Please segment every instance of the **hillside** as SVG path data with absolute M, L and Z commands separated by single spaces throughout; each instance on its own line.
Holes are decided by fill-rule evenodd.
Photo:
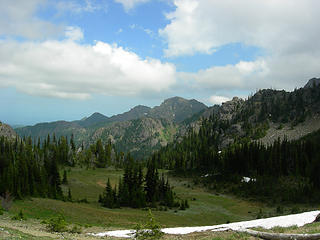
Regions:
M 130 150 L 135 157 L 144 157 L 148 154 L 174 140 L 178 133 L 178 129 L 183 125 L 183 121 L 202 111 L 206 110 L 207 106 L 193 99 L 189 100 L 178 97 L 174 97 L 166 100 L 159 106 L 152 108 L 140 105 L 137 106 L 124 113 L 108 117 L 98 113 L 93 113 L 90 117 L 75 121 L 70 122 L 66 121 L 60 121 L 45 123 L 41 123 L 31 126 L 15 129 L 20 136 L 30 136 L 33 138 L 45 139 L 49 133 L 51 135 L 54 133 L 56 137 L 65 136 L 70 137 L 73 133 L 76 144 L 81 144 L 88 145 L 100 138 L 105 141 L 111 140 L 115 145 L 118 150 L 126 152 Z
M 224 147 L 233 142 L 235 138 L 247 137 L 253 140 L 258 140 L 265 144 L 270 144 L 279 138 L 282 139 L 294 140 L 320 129 L 320 90 L 319 79 L 315 78 L 309 80 L 307 84 L 302 88 L 289 92 L 282 90 L 265 89 L 257 91 L 254 95 L 250 96 L 245 100 L 235 97 L 231 100 L 224 103 L 219 107 L 211 107 L 204 111 L 198 119 L 190 124 L 197 132 L 201 124 L 201 117 L 208 119 L 213 114 L 220 123 L 224 122 L 229 124 L 228 129 L 220 129 L 221 133 L 220 147 Z

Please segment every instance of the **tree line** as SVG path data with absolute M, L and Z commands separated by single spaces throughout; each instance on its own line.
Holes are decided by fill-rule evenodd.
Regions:
M 177 174 L 182 174 L 186 176 L 193 176 L 196 182 L 200 181 L 214 189 L 228 189 L 233 192 L 245 196 L 254 196 L 258 198 L 263 198 L 274 199 L 281 201 L 301 202 L 320 201 L 320 131 L 314 132 L 299 140 L 294 141 L 282 140 L 278 139 L 272 145 L 266 146 L 257 141 L 253 141 L 248 138 L 235 137 L 234 142 L 223 149 L 218 148 L 221 141 L 223 130 L 231 126 L 230 123 L 221 121 L 213 115 L 211 117 L 202 120 L 202 124 L 198 133 L 191 130 L 180 142 L 170 144 L 152 155 L 159 167 L 173 170 Z M 245 175 L 255 180 L 248 183 L 240 181 Z
M 83 145 L 77 148 L 74 142 L 73 136 L 69 139 L 63 136 L 56 140 L 54 133 L 51 137 L 50 134 L 42 143 L 40 140 L 34 141 L 30 137 L 26 138 L 17 138 L 13 140 L 5 137 L 0 137 L 0 195 L 4 195 L 7 192 L 11 193 L 17 200 L 27 196 L 40 197 L 45 197 L 57 199 L 64 199 L 61 188 L 62 181 L 58 170 L 67 166 L 79 166 L 89 168 L 98 168 L 111 166 L 122 167 L 124 159 L 124 154 L 115 151 L 111 142 L 104 144 L 99 140 L 88 147 L 84 149 Z

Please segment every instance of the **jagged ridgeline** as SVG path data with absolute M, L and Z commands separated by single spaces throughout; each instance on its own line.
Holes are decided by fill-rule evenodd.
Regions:
M 19 136 L 30 136 L 34 139 L 38 139 L 45 140 L 48 134 L 52 135 L 54 132 L 57 137 L 66 136 L 70 138 L 73 133 L 75 143 L 78 147 L 83 143 L 86 147 L 100 139 L 105 143 L 111 141 L 115 146 L 118 151 L 129 152 L 136 158 L 144 158 L 155 150 L 171 142 L 179 135 L 181 126 L 184 125 L 183 121 L 190 118 L 196 114 L 207 109 L 207 106 L 195 100 L 187 100 L 179 97 L 175 97 L 166 100 L 159 106 L 152 108 L 140 105 L 133 108 L 127 112 L 113 116 L 109 118 L 99 113 L 95 113 L 89 117 L 78 121 L 66 122 L 68 121 L 60 121 L 48 123 L 40 123 L 32 126 L 15 129 Z
M 241 195 L 284 201 L 304 202 L 313 201 L 320 202 L 320 130 L 316 131 L 301 138 L 301 134 L 293 136 L 291 142 L 282 135 L 271 144 L 266 144 L 266 137 L 272 125 L 273 134 L 277 134 L 277 130 L 283 132 L 284 127 L 289 135 L 295 128 L 303 130 L 304 124 L 310 120 L 316 119 L 314 130 L 318 128 L 320 108 L 320 85 L 313 84 L 309 87 L 301 88 L 289 93 L 284 91 L 268 90 L 260 90 L 246 101 L 236 99 L 224 105 L 209 117 L 203 118 L 198 131 L 191 129 L 187 135 L 183 137 L 181 141 L 170 144 L 157 152 L 153 155 L 160 167 L 170 169 L 176 173 L 194 177 L 195 181 L 201 181 L 211 188 L 218 190 L 225 189 Z M 245 176 L 255 180 L 248 183 L 240 181 Z M 303 131 L 304 135 L 308 131 Z

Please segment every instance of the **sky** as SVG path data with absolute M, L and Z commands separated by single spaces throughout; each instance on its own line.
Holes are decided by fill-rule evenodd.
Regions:
M 236 96 L 244 98 L 262 88 L 284 89 L 288 91 L 302 87 L 309 79 L 320 76 L 320 16 L 318 12 L 320 1 L 314 0 L 139 0 L 0 0 L 0 121 L 11 124 L 31 125 L 40 122 L 63 120 L 77 120 L 96 112 L 109 116 L 127 111 L 139 104 L 149 106 L 159 105 L 164 99 L 175 96 L 198 100 L 209 106 L 227 101 Z

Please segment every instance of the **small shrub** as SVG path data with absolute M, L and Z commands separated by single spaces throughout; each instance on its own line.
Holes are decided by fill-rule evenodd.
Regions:
M 54 232 L 63 232 L 67 231 L 67 225 L 68 225 L 66 221 L 65 220 L 64 216 L 60 215 L 58 217 L 54 217 L 50 219 L 49 220 L 47 226 L 48 230 Z
M 262 209 L 260 209 L 258 214 L 256 215 L 258 216 L 255 218 L 260 219 L 264 216 L 263 215 Z
M 68 231 L 71 233 L 75 233 L 80 234 L 82 231 L 81 226 L 75 225 Z
M 277 206 L 276 211 L 277 214 L 283 214 L 284 212 L 284 210 L 282 206 Z
M 2 207 L 0 207 L 0 215 L 3 215 L 4 214 L 3 211 Z
M 10 192 L 6 191 L 4 195 L 5 196 L 0 196 L 1 203 L 1 207 L 6 211 L 9 211 L 10 207 L 11 208 L 14 198 L 11 194 Z
M 161 228 L 160 224 L 156 222 L 152 213 L 150 209 L 149 210 L 148 215 L 148 219 L 146 223 L 144 224 L 138 224 L 135 229 L 135 233 L 134 238 L 138 240 L 155 240 L 160 239 L 163 235 L 165 233 L 161 232 Z
M 297 206 L 293 207 L 291 210 L 291 214 L 296 214 L 301 212 L 300 208 Z
M 26 220 L 26 218 L 23 213 L 21 209 L 19 212 L 19 213 L 11 218 L 13 220 L 20 220 L 18 221 Z
M 79 200 L 76 202 L 81 203 L 89 203 L 89 201 L 85 198 Z

